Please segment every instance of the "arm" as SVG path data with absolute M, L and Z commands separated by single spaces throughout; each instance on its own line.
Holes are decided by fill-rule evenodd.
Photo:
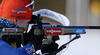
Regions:
M 32 55 L 33 50 L 31 45 L 29 44 L 26 45 L 26 46 L 18 48 L 16 48 L 3 41 L 4 40 L 0 39 L 0 55 L 9 55 L 7 54 L 12 55 Z

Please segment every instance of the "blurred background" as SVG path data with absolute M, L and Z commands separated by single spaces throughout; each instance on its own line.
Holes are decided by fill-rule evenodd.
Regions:
M 75 25 L 80 26 L 100 26 L 100 0 L 35 0 L 35 4 L 34 11 L 36 11 L 40 9 L 48 9 L 52 10 L 56 12 L 58 12 L 66 16 L 70 20 L 71 24 L 75 26 Z M 86 32 L 86 34 L 82 34 L 80 39 L 76 40 L 70 44 L 69 48 L 61 55 L 66 55 L 64 54 L 69 55 L 100 55 L 100 32 L 99 28 L 98 30 L 91 30 L 87 29 Z M 0 0 L 1 3 L 2 0 Z

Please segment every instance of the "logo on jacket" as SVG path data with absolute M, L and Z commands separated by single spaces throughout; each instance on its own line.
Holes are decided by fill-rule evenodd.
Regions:
M 27 53 L 30 54 L 34 52 L 35 52 L 34 47 L 32 46 L 28 48 L 26 48 Z

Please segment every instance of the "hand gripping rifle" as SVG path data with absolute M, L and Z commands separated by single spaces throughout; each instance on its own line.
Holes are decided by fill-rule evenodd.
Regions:
M 29 24 L 33 24 L 31 30 L 29 31 L 30 35 L 31 33 L 33 37 L 36 36 L 39 38 L 41 38 L 42 41 L 42 44 L 38 44 L 35 45 L 39 47 L 35 48 L 38 49 L 36 50 L 41 49 L 42 53 L 49 53 L 46 55 L 55 55 L 59 52 L 66 48 L 66 44 L 67 45 L 73 41 L 79 38 L 80 38 L 80 34 L 85 34 L 86 33 L 85 29 L 100 29 L 100 26 L 60 26 L 62 25 L 53 26 L 49 23 L 43 23 L 42 21 L 42 17 L 39 16 L 41 15 L 35 16 L 33 14 L 31 21 L 30 20 Z M 54 42 L 59 39 L 59 36 L 57 35 L 76 35 L 76 37 L 75 37 L 71 40 L 68 42 L 64 44 L 59 48 L 58 49 L 58 44 Z M 48 38 L 48 37 L 45 36 L 51 36 L 51 38 L 49 40 L 52 41 L 48 43 L 44 43 L 43 45 L 43 39 L 44 40 L 48 40 Z M 46 41 L 44 41 L 44 42 L 48 42 Z M 38 40 L 40 39 L 35 39 Z M 39 42 L 40 43 L 41 41 Z

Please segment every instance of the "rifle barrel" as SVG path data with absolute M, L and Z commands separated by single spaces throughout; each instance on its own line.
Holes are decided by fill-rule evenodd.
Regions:
M 100 26 L 59 26 L 57 27 L 68 28 L 78 28 L 89 29 L 100 29 Z

